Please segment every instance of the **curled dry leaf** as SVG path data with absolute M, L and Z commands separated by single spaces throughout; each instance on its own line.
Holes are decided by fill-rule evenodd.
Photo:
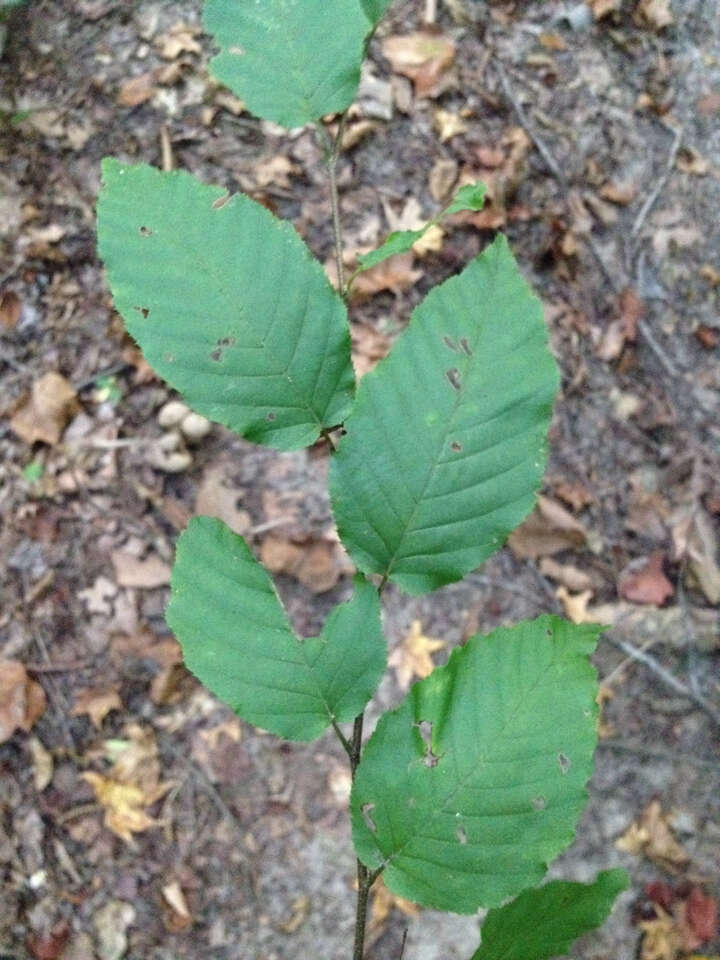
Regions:
M 353 300 L 372 296 L 380 292 L 388 291 L 397 295 L 411 288 L 422 277 L 422 271 L 414 269 L 415 253 L 411 252 L 396 255 L 359 274 L 353 282 L 351 293 Z
M 459 114 L 439 108 L 435 113 L 434 119 L 435 127 L 437 131 L 441 142 L 444 143 L 450 140 L 454 137 L 467 132 L 468 126 Z
M 300 544 L 271 534 L 264 539 L 261 548 L 260 557 L 263 564 L 270 572 L 286 574 L 296 579 L 314 593 L 323 593 L 332 589 L 338 582 L 342 574 L 348 571 L 347 564 L 342 562 L 338 545 L 323 539 Z
M 575 624 L 591 623 L 595 621 L 588 611 L 588 605 L 593 595 L 593 590 L 586 590 L 576 594 L 571 594 L 563 584 L 556 589 L 556 595 L 563 605 L 567 617 Z
M 600 359 L 608 362 L 617 359 L 621 354 L 627 343 L 634 343 L 637 339 L 637 327 L 644 314 L 644 303 L 633 289 L 627 287 L 620 293 L 618 307 L 618 317 L 612 321 L 602 336 L 596 353 Z
M 620 10 L 622 5 L 622 0 L 588 0 L 588 5 L 592 11 L 593 15 L 596 20 L 600 20 Z
M 390 349 L 391 342 L 388 337 L 366 324 L 353 323 L 351 327 L 351 334 L 353 363 L 358 380 L 375 367 L 377 363 L 387 355 Z
M 228 482 L 226 465 L 222 463 L 208 466 L 205 470 L 196 496 L 194 514 L 221 519 L 236 533 L 245 536 L 249 531 L 252 524 L 250 514 L 239 506 L 241 493 Z
M 155 94 L 156 71 L 150 71 L 128 79 L 120 86 L 116 99 L 117 104 L 122 107 L 132 108 L 146 102 Z
M 675 919 L 672 915 L 665 911 L 661 906 L 656 904 L 654 908 L 655 918 L 639 922 L 639 926 L 643 934 L 640 949 L 640 960 L 678 960 L 682 947 L 682 938 Z
M 120 960 L 125 956 L 128 946 L 127 929 L 134 923 L 136 914 L 133 906 L 129 903 L 119 900 L 109 900 L 94 914 L 93 921 L 97 935 L 97 947 L 100 960 Z
M 110 688 L 90 688 L 80 692 L 77 697 L 71 713 L 73 717 L 85 715 L 89 716 L 95 728 L 100 729 L 105 718 L 112 710 L 123 710 L 123 705 L 117 690 Z
M 636 19 L 641 23 L 658 31 L 674 24 L 675 21 L 671 9 L 669 0 L 638 0 L 635 13 Z
M 170 584 L 170 566 L 156 554 L 152 553 L 142 560 L 129 551 L 121 549 L 114 551 L 111 555 L 112 562 L 115 569 L 116 579 L 119 586 L 146 589 L 152 589 Z
M 20 318 L 22 310 L 22 302 L 18 294 L 11 290 L 6 290 L 0 296 L 0 327 L 7 329 L 14 329 Z
M 33 764 L 33 778 L 35 789 L 39 792 L 41 792 L 51 783 L 54 771 L 54 763 L 52 755 L 44 746 L 38 737 L 33 736 L 29 739 L 28 744 Z
M 424 678 L 430 675 L 435 666 L 431 654 L 446 647 L 446 642 L 428 637 L 423 634 L 421 621 L 414 620 L 409 631 L 403 639 L 392 651 L 388 660 L 388 665 L 394 668 L 399 686 L 404 691 L 408 689 L 412 680 L 416 678 Z
M 414 83 L 416 97 L 436 97 L 446 88 L 442 82 L 455 59 L 455 45 L 450 39 L 439 34 L 421 31 L 401 36 L 391 36 L 384 39 L 382 46 L 383 53 L 390 63 L 394 72 L 406 76 Z
M 663 569 L 664 557 L 662 553 L 656 552 L 648 558 L 640 558 L 631 562 L 620 575 L 618 589 L 620 596 L 633 603 L 642 604 L 651 604 L 660 606 L 674 594 L 674 587 L 665 574 Z
M 429 176 L 429 188 L 431 196 L 437 203 L 441 203 L 448 198 L 457 180 L 458 172 L 458 165 L 457 161 L 451 158 L 441 158 L 435 162 Z
M 671 872 L 676 872 L 678 867 L 685 865 L 690 861 L 690 857 L 681 845 L 676 841 L 669 824 L 670 817 L 663 812 L 659 801 L 653 800 L 643 812 L 638 820 L 631 824 L 624 834 L 616 841 L 615 846 L 622 851 L 644 856 Z
M 540 572 L 545 576 L 558 582 L 574 592 L 587 591 L 592 591 L 593 583 L 592 579 L 586 571 L 572 565 L 561 564 L 549 557 L 542 557 L 539 566 Z
M 23 663 L 13 660 L 0 660 L 0 744 L 8 741 L 18 729 L 28 733 L 46 709 L 46 698 L 42 687 L 29 677 Z
M 49 372 L 34 383 L 30 392 L 15 413 L 10 422 L 11 429 L 26 443 L 31 444 L 39 441 L 53 446 L 58 443 L 69 420 L 79 409 L 76 393 L 69 381 L 59 373 Z
M 576 548 L 585 544 L 587 536 L 584 526 L 563 507 L 558 503 L 540 494 L 535 508 L 529 516 L 509 537 L 508 544 L 515 555 L 521 558 L 535 558 L 543 556 L 550 556 L 563 550 Z
M 202 47 L 196 38 L 202 33 L 200 28 L 191 24 L 177 23 L 166 33 L 158 37 L 156 42 L 160 55 L 165 59 L 172 60 L 184 53 L 201 54 Z
M 163 886 L 162 891 L 163 898 L 173 913 L 168 918 L 168 925 L 172 931 L 180 931 L 188 929 L 192 926 L 192 916 L 190 911 L 184 894 L 178 881 L 173 881 Z
M 705 510 L 693 505 L 677 511 L 673 518 L 672 531 L 675 557 L 678 561 L 685 560 L 690 581 L 703 592 L 709 602 L 714 605 L 720 604 L 720 568 L 717 561 L 719 550 L 718 541 L 712 520 Z
M 131 846 L 134 846 L 133 835 L 163 825 L 147 813 L 149 808 L 166 794 L 172 788 L 173 782 L 160 782 L 160 765 L 156 743 L 152 732 L 132 724 L 127 730 L 128 741 L 108 741 L 109 752 L 114 758 L 113 766 L 106 775 L 91 771 L 83 774 L 83 778 L 92 786 L 98 801 L 105 810 L 105 826 Z
M 409 917 L 417 917 L 420 913 L 418 906 L 412 902 L 396 895 L 387 888 L 381 877 L 373 887 L 373 896 L 368 927 L 370 943 L 379 937 L 385 926 L 391 911 L 396 910 Z

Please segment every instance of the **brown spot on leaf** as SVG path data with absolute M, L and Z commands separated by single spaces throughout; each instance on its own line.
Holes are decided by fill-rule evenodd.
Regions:
M 460 374 L 457 368 L 452 368 L 446 371 L 446 376 L 450 384 L 455 391 L 460 391 L 461 387 Z

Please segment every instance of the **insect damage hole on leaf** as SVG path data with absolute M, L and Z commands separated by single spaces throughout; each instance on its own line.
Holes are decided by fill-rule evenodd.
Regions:
M 153 235 L 153 231 L 149 228 L 143 225 L 139 229 L 140 235 L 144 237 L 149 237 Z
M 457 345 L 449 336 L 445 335 L 443 338 L 443 341 L 446 347 L 454 352 L 459 352 L 459 349 Z
M 461 390 L 460 371 L 456 368 L 452 368 L 447 370 L 445 375 L 453 389 L 459 392 Z
M 562 774 L 565 775 L 569 772 L 571 765 L 571 759 L 564 753 L 562 752 L 558 754 L 558 763 Z
M 368 829 L 373 833 L 377 833 L 377 826 L 372 817 L 372 813 L 376 807 L 376 803 L 369 802 L 362 805 L 361 812 L 363 819 Z
M 439 761 L 439 757 L 433 753 L 432 746 L 432 734 L 433 726 L 431 722 L 425 721 L 418 721 L 412 725 L 417 728 L 425 747 L 425 753 L 423 757 L 423 762 L 426 767 L 435 767 Z
M 222 208 L 227 205 L 231 198 L 231 195 L 228 193 L 218 198 L 213 201 L 211 205 L 213 210 L 218 210 Z
M 461 845 L 466 845 L 468 842 L 468 838 L 467 831 L 463 824 L 459 824 L 456 830 L 456 835 L 458 840 Z
M 530 802 L 533 809 L 539 812 L 546 808 L 547 804 L 545 797 L 539 795 L 532 798 Z

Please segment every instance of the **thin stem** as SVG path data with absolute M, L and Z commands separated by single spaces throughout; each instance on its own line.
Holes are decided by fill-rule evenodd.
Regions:
M 352 745 L 344 735 L 337 724 L 333 719 L 332 726 L 334 731 L 352 763 L 353 754 L 352 753 Z
M 347 298 L 343 257 L 343 243 L 340 216 L 339 196 L 337 182 L 337 164 L 343 135 L 345 127 L 346 116 L 344 113 L 340 119 L 337 135 L 333 141 L 322 123 L 318 123 L 318 128 L 322 140 L 325 153 L 325 160 L 328 172 L 333 229 L 336 266 L 339 292 L 343 299 Z
M 362 747 L 362 740 L 364 717 L 364 712 L 355 718 L 351 745 L 350 760 L 353 779 L 358 765 L 359 765 Z
M 363 960 L 368 903 L 370 888 L 375 877 L 369 874 L 367 867 L 358 860 L 357 866 L 358 886 L 358 896 L 357 903 L 353 960 Z

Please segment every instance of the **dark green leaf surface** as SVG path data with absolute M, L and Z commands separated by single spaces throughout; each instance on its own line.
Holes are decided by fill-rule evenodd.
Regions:
M 197 516 L 178 540 L 167 621 L 182 646 L 186 665 L 207 688 L 249 722 L 291 740 L 310 740 L 320 735 L 332 722 L 348 722 L 362 711 L 375 690 L 386 666 L 386 649 L 380 623 L 378 592 L 360 576 L 356 577 L 353 598 L 332 611 L 319 638 L 300 639 L 293 630 L 269 576 L 249 550 L 244 540 L 219 520 Z
M 389 8 L 393 0 L 360 0 L 368 18 L 374 26 L 381 20 Z
M 572 625 L 556 617 L 547 616 L 470 639 L 465 647 L 454 651 L 447 665 L 413 686 L 398 710 L 383 715 L 367 745 L 357 771 L 351 799 L 354 844 L 359 857 L 370 869 L 384 868 L 384 882 L 394 893 L 430 907 L 463 913 L 494 906 L 543 879 L 547 863 L 572 841 L 576 823 L 585 802 L 596 738 L 595 672 L 589 661 L 600 627 Z
M 103 186 L 98 203 L 99 254 L 104 261 L 115 304 L 149 364 L 186 398 L 191 407 L 256 442 L 290 450 L 314 443 L 323 428 L 342 422 L 351 407 L 354 387 L 346 309 L 317 262 L 289 223 L 278 220 L 263 207 L 240 193 L 226 200 L 225 190 L 202 184 L 185 172 L 163 173 L 147 165 L 127 166 L 109 158 L 103 162 Z
M 553 881 L 539 888 L 525 891 L 507 905 L 490 911 L 482 927 L 482 943 L 471 960 L 547 960 L 564 955 L 576 939 L 603 924 L 610 913 L 616 897 L 628 887 L 628 876 L 624 870 L 616 869 L 600 873 L 594 882 L 587 884 L 562 881 Z
M 409 327 L 396 342 L 387 358 L 363 379 L 330 470 L 333 507 L 340 536 L 359 569 L 387 577 L 410 593 L 422 593 L 459 579 L 502 546 L 506 538 L 532 508 L 546 463 L 546 436 L 558 383 L 557 367 L 549 351 L 541 306 L 521 275 L 505 238 L 501 236 L 461 273 L 433 290 L 414 312 Z
M 460 189 L 452 202 L 444 212 L 443 216 L 447 216 L 466 211 L 473 211 L 477 212 L 482 210 L 484 204 L 487 188 L 485 184 L 481 182 L 467 184 Z
M 372 27 L 358 0 L 333 0 L 327 2 L 299 0 L 206 0 L 204 18 L 206 28 L 221 48 L 221 53 L 211 61 L 210 68 L 215 77 L 243 99 L 251 113 L 289 128 L 300 127 L 327 114 L 344 111 L 353 101 L 358 87 L 365 38 Z
M 486 192 L 486 186 L 482 183 L 467 184 L 460 189 L 451 204 L 444 210 L 420 229 L 414 230 L 397 231 L 390 233 L 380 247 L 356 258 L 360 269 L 356 272 L 365 271 L 393 256 L 410 251 L 414 244 L 421 239 L 431 224 L 439 224 L 446 216 L 465 211 L 478 211 L 482 209 Z

